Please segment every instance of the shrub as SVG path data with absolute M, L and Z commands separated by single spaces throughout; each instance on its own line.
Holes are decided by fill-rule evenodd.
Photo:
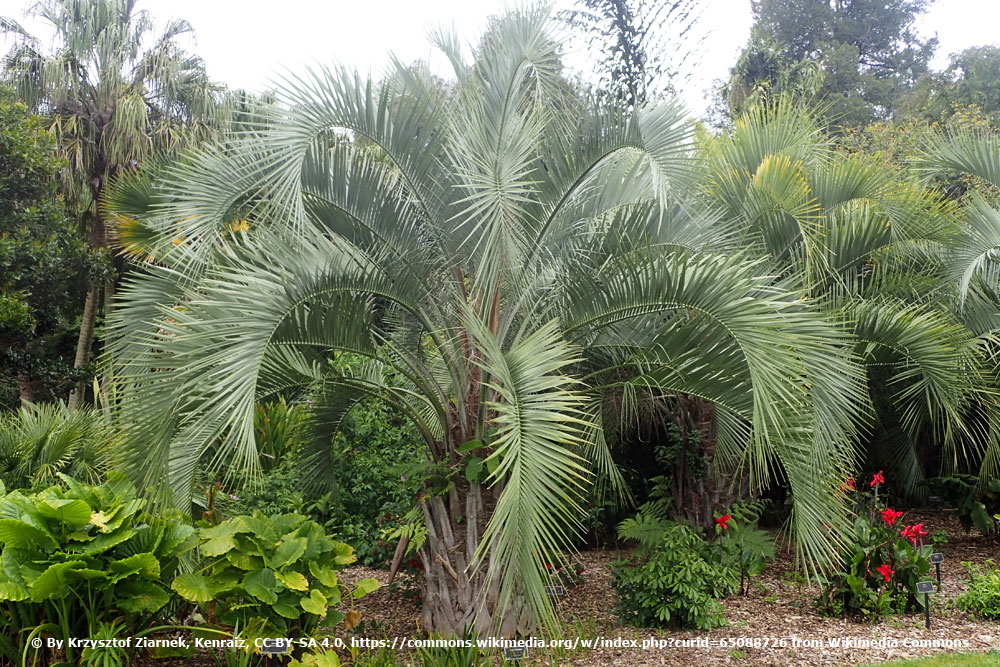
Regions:
M 923 579 L 930 569 L 929 555 L 933 552 L 932 546 L 923 544 L 924 531 L 922 524 L 906 525 L 902 519 L 903 513 L 881 505 L 870 505 L 867 490 L 857 492 L 851 479 L 851 486 L 856 508 L 862 509 L 854 522 L 854 530 L 840 569 L 826 574 L 821 580 L 824 588 L 815 602 L 822 612 L 834 615 L 852 614 L 875 618 L 887 613 L 901 613 L 924 605 L 923 596 L 916 594 L 916 584 Z M 868 487 L 876 490 L 884 481 L 879 472 Z
M 662 523 L 660 527 L 659 541 L 648 557 L 633 561 L 620 561 L 612 567 L 613 584 L 618 594 L 616 610 L 622 622 L 641 627 L 689 627 L 708 629 L 726 624 L 721 605 L 716 598 L 732 593 L 737 588 L 737 570 L 719 562 L 719 553 L 689 526 L 675 523 Z
M 213 559 L 198 572 L 179 575 L 171 586 L 184 598 L 199 605 L 209 620 L 216 620 L 242 629 L 245 637 L 309 636 L 321 622 L 330 627 L 344 620 L 348 629 L 356 626 L 361 616 L 356 610 L 345 614 L 331 608 L 340 604 L 345 594 L 349 600 L 358 598 L 379 587 L 375 579 L 360 580 L 353 590 L 338 581 L 336 570 L 356 560 L 354 550 L 348 545 L 329 538 L 319 525 L 298 514 L 287 514 L 269 517 L 257 512 L 250 516 L 238 516 L 214 526 L 201 527 L 198 532 L 198 551 L 201 559 Z
M 968 562 L 962 563 L 969 573 L 969 578 L 966 592 L 956 598 L 955 603 L 959 608 L 976 614 L 987 620 L 1000 620 L 1000 570 L 993 559 L 989 559 L 981 566 L 975 566 Z
M 139 636 L 172 597 L 163 582 L 174 576 L 180 556 L 191 549 L 196 542 L 193 528 L 174 518 L 153 517 L 142 513 L 145 501 L 137 498 L 135 489 L 121 474 L 111 472 L 106 483 L 92 487 L 61 475 L 65 486 L 54 486 L 30 495 L 15 490 L 0 499 L 0 618 L 0 630 L 8 622 L 6 639 L 0 639 L 0 650 L 6 658 L 20 662 L 21 652 L 31 635 L 43 632 L 56 638 L 89 637 L 108 632 L 110 620 L 123 621 L 129 635 Z M 74 650 L 67 645 L 66 660 L 74 660 Z

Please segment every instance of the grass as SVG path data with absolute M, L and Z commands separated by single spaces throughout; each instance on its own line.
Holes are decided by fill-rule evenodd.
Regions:
M 974 654 L 964 653 L 949 653 L 926 658 L 898 660 L 878 664 L 902 667 L 995 667 L 1000 664 L 1000 651 L 993 650 L 987 653 L 978 653 Z

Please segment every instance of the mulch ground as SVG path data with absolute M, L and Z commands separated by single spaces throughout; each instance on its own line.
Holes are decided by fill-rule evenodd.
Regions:
M 979 564 L 989 558 L 1000 559 L 1000 542 L 973 534 L 966 535 L 957 521 L 943 512 L 907 512 L 907 523 L 923 522 L 931 532 L 944 528 L 949 542 L 940 549 L 947 557 L 942 566 L 943 591 L 932 596 L 932 628 L 925 630 L 923 614 L 893 616 L 876 623 L 825 617 L 813 610 L 812 601 L 819 590 L 808 586 L 796 572 L 792 556 L 784 551 L 752 585 L 747 596 L 733 596 L 722 601 L 730 626 L 710 631 L 661 631 L 621 626 L 614 614 L 615 597 L 608 564 L 625 555 L 613 549 L 584 551 L 578 560 L 586 567 L 580 586 L 569 588 L 559 602 L 559 615 L 564 624 L 564 638 L 600 639 L 609 644 L 657 640 L 661 647 L 641 648 L 609 645 L 592 649 L 529 651 L 532 665 L 607 666 L 682 665 L 686 667 L 720 665 L 768 666 L 821 665 L 857 665 L 940 653 L 1000 651 L 1000 623 L 980 620 L 954 607 L 951 600 L 965 590 L 963 560 Z M 357 634 L 368 638 L 421 637 L 417 622 L 419 608 L 406 593 L 383 588 L 355 603 L 364 621 Z M 386 582 L 387 571 L 356 567 L 342 573 L 347 582 L 369 576 Z M 953 640 L 956 648 L 904 645 L 904 641 Z M 854 641 L 854 647 L 830 646 L 830 639 Z

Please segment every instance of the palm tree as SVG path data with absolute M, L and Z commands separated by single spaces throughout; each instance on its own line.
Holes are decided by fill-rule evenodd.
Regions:
M 984 343 L 992 334 L 989 327 L 978 329 L 954 309 L 957 293 L 967 289 L 969 275 L 979 267 L 952 250 L 979 227 L 974 222 L 988 216 L 979 204 L 970 227 L 957 219 L 952 206 L 941 201 L 916 181 L 902 181 L 874 165 L 835 150 L 835 145 L 820 131 L 813 115 L 786 101 L 755 107 L 737 119 L 732 133 L 706 141 L 707 165 L 703 183 L 707 203 L 718 208 L 726 230 L 724 247 L 743 248 L 764 259 L 789 287 L 808 295 L 850 334 L 856 359 L 865 366 L 874 418 L 858 426 L 863 434 L 860 450 L 874 466 L 893 470 L 901 489 L 913 496 L 926 495 L 925 475 L 933 459 L 952 470 L 986 465 L 996 457 L 996 426 L 1000 413 L 994 396 L 996 368 Z M 996 283 L 996 264 L 985 273 Z M 970 255 L 985 257 L 980 247 Z
M 446 87 L 401 65 L 381 85 L 340 67 L 289 78 L 280 105 L 224 148 L 205 149 L 168 169 L 155 188 L 134 187 L 112 207 L 135 230 L 128 247 L 149 261 L 122 289 L 112 322 L 119 419 L 130 426 L 122 462 L 162 500 L 189 503 L 196 470 L 206 451 L 216 452 L 212 462 L 255 470 L 260 466 L 252 430 L 255 402 L 275 394 L 312 402 L 314 433 L 304 479 L 330 470 L 330 434 L 362 397 L 375 396 L 412 419 L 427 448 L 413 542 L 424 567 L 422 627 L 427 631 L 498 630 L 508 634 L 554 618 L 544 591 L 547 563 L 558 562 L 579 526 L 579 499 L 596 472 L 616 475 L 602 429 L 621 415 L 619 396 L 695 397 L 711 405 L 721 462 L 748 475 L 756 489 L 778 476 L 788 480 L 794 497 L 793 529 L 802 559 L 814 567 L 834 559 L 845 516 L 838 483 L 852 464 L 851 444 L 864 396 L 861 368 L 850 360 L 848 337 L 804 296 L 783 287 L 765 265 L 744 253 L 714 253 L 706 244 L 717 236 L 719 217 L 695 200 L 691 126 L 674 103 L 629 111 L 585 98 L 566 111 L 556 43 L 547 34 L 545 12 L 524 9 L 499 20 L 470 63 L 440 38 L 456 68 L 456 83 Z M 366 358 L 365 365 L 335 363 L 345 353 Z
M 153 39 L 153 21 L 146 11 L 135 11 L 135 0 L 42 0 L 32 10 L 54 28 L 58 46 L 49 54 L 44 53 L 39 42 L 11 18 L 0 18 L 0 31 L 17 39 L 3 61 L 3 78 L 32 109 L 52 119 L 51 129 L 68 164 L 62 180 L 65 191 L 79 206 L 87 221 L 91 243 L 96 248 L 107 248 L 112 230 L 108 228 L 98 205 L 107 183 L 124 169 L 133 168 L 151 155 L 193 144 L 208 136 L 225 113 L 225 105 L 220 105 L 221 88 L 209 81 L 200 58 L 186 54 L 178 44 L 178 38 L 192 31 L 190 25 L 181 19 L 169 22 L 162 33 Z M 114 283 L 96 278 L 87 293 L 74 366 L 79 369 L 89 364 L 101 291 L 110 292 Z M 70 396 L 70 406 L 76 406 L 82 398 L 83 381 Z
M 954 288 L 950 309 L 976 337 L 987 363 L 984 372 L 992 390 L 1000 383 L 1000 338 L 1000 220 L 1000 138 L 994 133 L 960 131 L 943 133 L 931 138 L 917 167 L 927 175 L 959 173 L 972 179 L 972 188 L 956 213 L 960 221 L 958 231 L 939 250 L 945 278 Z M 983 420 L 988 430 L 981 455 L 980 483 L 1000 477 L 1000 413 L 991 402 Z

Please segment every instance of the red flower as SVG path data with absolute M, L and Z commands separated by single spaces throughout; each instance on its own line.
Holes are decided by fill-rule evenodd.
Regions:
M 722 530 L 727 530 L 727 523 L 731 518 L 731 514 L 726 514 L 721 516 L 714 519 L 717 524 L 721 526 Z
M 883 471 L 880 471 L 874 474 L 871 482 L 870 483 L 870 487 L 876 487 L 880 485 L 884 484 L 884 480 Z
M 889 582 L 891 578 L 891 575 L 895 573 L 888 564 L 882 564 L 877 570 L 884 578 L 884 582 Z
M 893 510 L 887 507 L 882 513 L 882 517 L 884 522 L 886 526 L 890 526 L 895 524 L 896 520 L 903 515 L 903 512 Z
M 551 570 L 551 565 L 547 563 L 546 562 L 545 567 L 547 570 Z
M 901 535 L 905 538 L 909 539 L 915 547 L 919 538 L 922 543 L 922 537 L 929 533 L 923 529 L 923 523 L 910 526 L 906 526 L 901 532 Z
M 855 483 L 853 477 L 848 477 L 847 480 L 847 488 L 852 491 L 856 490 Z

